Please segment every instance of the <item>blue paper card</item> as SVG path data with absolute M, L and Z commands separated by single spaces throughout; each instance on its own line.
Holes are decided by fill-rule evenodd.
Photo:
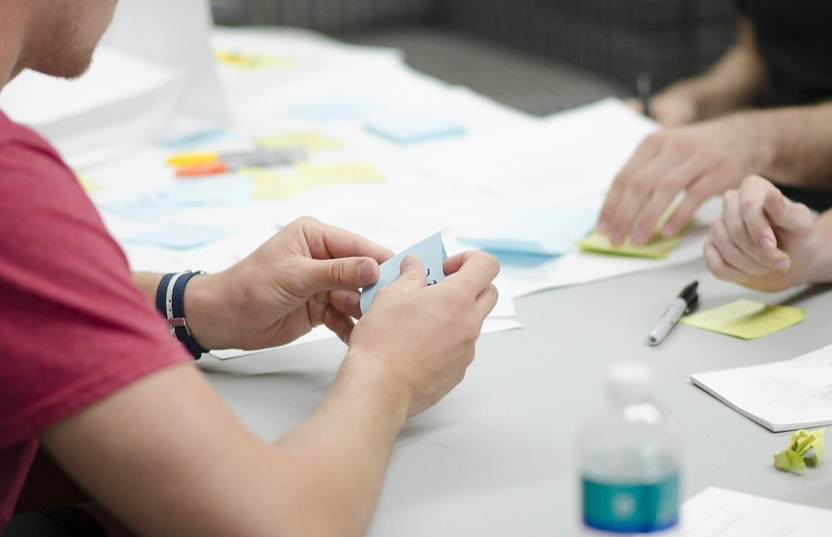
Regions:
M 503 227 L 487 237 L 459 237 L 459 240 L 476 245 L 478 248 L 493 252 L 503 252 L 547 256 L 556 256 L 565 254 L 576 249 L 576 242 L 582 239 L 594 228 L 598 210 L 587 208 L 557 207 L 536 207 L 522 210 L 512 217 Z
M 401 261 L 406 256 L 412 254 L 419 258 L 425 267 L 428 285 L 433 285 L 445 278 L 443 263 L 448 256 L 441 238 L 441 233 L 436 233 L 409 248 L 380 265 L 380 274 L 378 282 L 363 289 L 360 301 L 360 307 L 362 314 L 366 312 L 370 305 L 377 290 L 392 283 L 399 277 Z
M 127 242 L 155 246 L 170 249 L 181 250 L 195 248 L 215 241 L 229 234 L 230 230 L 218 228 L 199 226 L 184 223 L 170 222 L 125 239 Z
M 405 116 L 393 117 L 377 120 L 365 125 L 367 131 L 397 143 L 411 143 L 440 137 L 453 136 L 464 134 L 465 130 L 464 126 L 455 121 L 446 118 L 425 114 L 413 114 Z

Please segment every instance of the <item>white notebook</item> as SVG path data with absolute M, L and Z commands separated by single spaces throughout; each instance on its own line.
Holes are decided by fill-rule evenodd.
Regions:
M 774 432 L 786 431 L 832 425 L 832 345 L 793 359 L 754 366 L 691 374 L 691 382 L 737 411 Z

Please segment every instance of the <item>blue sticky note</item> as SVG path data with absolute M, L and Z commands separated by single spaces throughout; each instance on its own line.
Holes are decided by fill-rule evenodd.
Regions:
M 384 104 L 361 97 L 341 96 L 292 108 L 291 113 L 298 116 L 315 121 L 344 121 L 360 119 L 384 107 Z
M 380 265 L 380 274 L 378 282 L 363 289 L 360 301 L 360 308 L 363 313 L 367 311 L 377 290 L 394 282 L 400 275 L 400 265 L 403 258 L 411 254 L 419 258 L 425 267 L 428 285 L 433 285 L 445 278 L 443 263 L 448 256 L 441 238 L 441 233 L 436 233 L 409 248 Z
M 230 174 L 224 174 L 220 176 L 194 179 L 184 179 L 174 184 L 168 193 L 170 203 L 177 206 L 186 207 L 198 207 L 246 203 L 252 199 L 252 179 L 246 175 Z
M 171 215 L 176 214 L 177 208 L 171 201 L 166 191 L 155 191 L 117 200 L 105 201 L 100 204 L 100 209 L 103 211 L 138 220 L 151 221 L 155 221 L 163 219 Z
M 405 116 L 391 117 L 374 121 L 365 125 L 367 131 L 397 143 L 411 143 L 440 137 L 453 136 L 464 134 L 465 130 L 464 126 L 453 120 L 427 114 L 414 114 Z
M 597 216 L 597 210 L 588 208 L 556 207 L 534 207 L 520 211 L 490 236 L 476 237 L 459 237 L 459 240 L 472 244 L 486 251 L 515 253 L 545 256 L 556 256 L 565 254 L 576 249 L 576 242 L 582 239 L 593 229 Z
M 227 229 L 199 226 L 184 223 L 170 222 L 125 239 L 127 242 L 155 246 L 170 249 L 181 250 L 195 248 L 215 241 L 231 233 Z

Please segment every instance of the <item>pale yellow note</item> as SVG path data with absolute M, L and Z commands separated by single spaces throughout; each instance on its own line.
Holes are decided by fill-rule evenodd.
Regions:
M 366 163 L 331 165 L 311 165 L 304 163 L 296 163 L 295 168 L 295 173 L 287 172 L 277 172 L 264 168 L 244 168 L 238 171 L 253 178 L 253 198 L 258 199 L 286 199 L 294 197 L 306 190 L 324 185 L 365 183 L 385 180 L 385 173 L 372 163 Z
M 292 147 L 301 147 L 310 152 L 323 150 L 340 148 L 344 146 L 342 142 L 335 140 L 317 132 L 309 131 L 303 132 L 285 133 L 281 134 L 255 137 L 255 142 L 260 148 L 267 149 L 274 149 Z
M 755 301 L 741 299 L 734 302 L 712 309 L 696 313 L 682 318 L 679 322 L 743 339 L 751 339 L 772 333 L 794 325 L 802 321 L 805 316 L 805 310 L 786 306 L 774 306 Z
M 311 164 L 299 162 L 295 165 L 299 176 L 315 184 L 339 184 L 352 183 L 375 182 L 385 180 L 385 173 L 374 164 L 370 163 L 361 163 L 330 165 Z
M 252 177 L 253 185 L 252 195 L 254 199 L 289 199 L 294 197 L 304 191 L 317 186 L 311 180 L 300 177 L 296 174 L 292 174 L 283 172 L 276 172 L 263 168 L 244 168 L 239 170 L 239 173 Z
M 290 59 L 266 54 L 262 54 L 227 50 L 219 50 L 215 52 L 215 58 L 219 63 L 233 66 L 238 68 L 256 70 L 287 67 L 292 65 L 296 62 Z
M 82 173 L 75 172 L 76 177 L 84 190 L 88 192 L 100 192 L 106 189 L 102 184 L 90 179 Z
M 668 256 L 678 244 L 682 237 L 690 227 L 690 222 L 675 236 L 665 238 L 660 233 L 660 229 L 671 215 L 675 207 L 669 207 L 658 221 L 654 232 L 647 243 L 643 245 L 636 245 L 632 243 L 629 237 L 618 247 L 612 245 L 607 236 L 594 231 L 585 238 L 577 243 L 581 250 L 591 252 L 656 259 L 662 259 Z
M 578 243 L 579 247 L 584 251 L 638 257 L 657 259 L 662 259 L 668 256 L 678 244 L 681 238 L 681 234 L 666 239 L 659 234 L 654 234 L 646 244 L 642 245 L 634 245 L 628 237 L 619 247 L 613 246 L 607 236 L 594 231 L 589 235 Z

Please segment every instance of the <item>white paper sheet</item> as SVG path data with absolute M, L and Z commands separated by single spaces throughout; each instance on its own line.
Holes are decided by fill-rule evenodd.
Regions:
M 682 537 L 816 537 L 830 534 L 832 523 L 832 511 L 775 500 L 715 487 L 709 487 L 686 502 L 682 507 L 680 528 L 673 534 Z
M 772 431 L 777 432 L 832 425 L 832 345 L 793 359 L 753 366 L 701 373 L 695 373 L 690 376 L 691 382 L 742 414 Z

